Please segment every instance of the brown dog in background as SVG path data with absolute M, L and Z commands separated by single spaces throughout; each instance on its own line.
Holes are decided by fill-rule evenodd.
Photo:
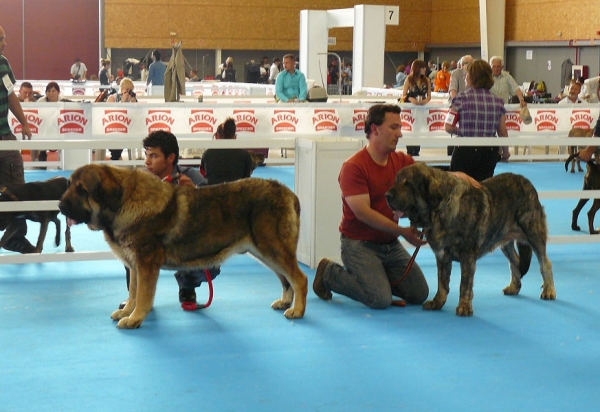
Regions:
M 0 202 L 13 201 L 28 201 L 59 200 L 67 189 L 68 183 L 67 179 L 63 177 L 57 177 L 42 181 L 23 183 L 7 184 L 0 186 Z M 4 246 L 9 239 L 14 235 L 18 227 L 13 223 L 20 219 L 24 219 L 39 222 L 41 225 L 37 243 L 34 253 L 41 253 L 49 224 L 52 221 L 56 226 L 55 245 L 59 246 L 61 239 L 61 224 L 58 218 L 58 210 L 52 211 L 26 211 L 0 212 L 0 229 L 5 231 L 0 241 L 0 248 Z M 74 252 L 71 243 L 70 227 L 66 226 L 65 235 L 66 243 L 65 252 Z
M 578 171 L 581 172 L 583 171 L 580 161 L 577 156 L 573 156 L 581 149 L 577 146 L 568 146 L 568 152 L 570 156 L 571 169 L 570 173 L 574 173 L 575 164 L 577 164 Z M 569 132 L 568 137 L 578 138 L 585 137 L 593 137 L 593 129 L 587 129 L 577 128 L 573 127 Z M 596 163 L 598 163 L 598 158 L 599 154 L 598 151 L 595 154 L 596 159 Z

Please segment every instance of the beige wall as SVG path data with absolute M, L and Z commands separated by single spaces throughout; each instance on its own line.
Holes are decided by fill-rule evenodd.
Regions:
M 299 40 L 299 12 L 303 9 L 323 9 L 326 2 L 327 9 L 350 8 L 358 2 L 346 0 L 286 0 L 105 0 L 105 47 L 116 48 L 164 48 L 170 46 L 170 32 L 175 32 L 177 41 L 182 40 L 186 48 L 209 49 L 265 50 L 297 50 Z M 400 26 L 387 26 L 386 51 L 423 51 L 426 44 L 453 44 L 476 43 L 480 41 L 479 26 L 479 0 L 450 1 L 446 0 L 371 0 L 363 4 L 400 5 Z M 600 29 L 600 8 L 597 0 L 506 0 L 506 41 L 546 41 L 599 38 L 595 31 Z M 334 50 L 352 50 L 352 29 L 332 29 L 329 35 L 337 37 L 337 44 L 329 49 Z

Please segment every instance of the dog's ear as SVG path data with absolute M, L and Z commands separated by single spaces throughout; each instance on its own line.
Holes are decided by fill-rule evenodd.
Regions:
M 120 209 L 122 202 L 123 189 L 120 183 L 120 181 L 109 166 L 105 166 L 94 173 L 90 173 L 93 186 L 92 196 L 96 199 L 99 204 L 103 205 L 111 211 L 116 212 Z
M 423 165 L 422 171 L 419 175 L 419 183 L 424 190 L 424 195 L 432 208 L 436 208 L 441 203 L 445 196 L 444 194 L 448 187 L 446 187 L 448 182 L 445 178 L 447 172 L 434 168 Z

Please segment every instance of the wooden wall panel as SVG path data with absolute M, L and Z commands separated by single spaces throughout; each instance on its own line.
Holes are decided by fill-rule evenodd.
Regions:
M 480 42 L 481 40 L 480 33 L 479 0 L 464 0 L 458 1 L 434 0 L 432 10 L 430 23 L 431 27 L 431 34 L 429 43 L 434 44 L 452 44 Z
M 320 0 L 290 0 L 286 2 L 279 0 L 222 0 L 217 2 L 205 0 L 105 0 L 105 46 L 113 48 L 164 48 L 170 45 L 170 32 L 177 32 L 176 40 L 182 40 L 185 48 L 256 50 L 297 50 L 299 42 L 299 14 L 302 9 L 322 10 L 324 2 Z M 432 0 L 373 0 L 368 4 L 400 5 L 400 26 L 387 26 L 386 51 L 411 51 L 424 50 L 425 44 L 430 43 Z M 329 35 L 337 37 L 337 45 L 329 47 L 333 51 L 343 51 L 352 50 L 352 29 L 332 29 Z M 327 0 L 327 9 L 352 8 L 357 2 L 350 0 Z
M 584 40 L 596 39 L 600 44 L 600 37 L 597 33 L 600 28 L 600 5 L 598 0 L 507 0 L 506 7 L 506 33 L 505 37 L 507 41 L 567 41 L 575 39 Z

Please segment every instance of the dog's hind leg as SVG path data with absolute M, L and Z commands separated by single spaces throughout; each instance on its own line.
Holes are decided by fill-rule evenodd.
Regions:
M 43 219 L 41 219 L 40 225 L 40 231 L 37 242 L 35 250 L 35 253 L 41 253 L 43 249 L 43 245 L 46 236 L 49 223 L 48 217 Z
M 594 228 L 594 220 L 596 212 L 600 209 L 600 199 L 594 199 L 592 206 L 588 212 L 587 213 L 588 219 L 589 233 L 592 234 L 599 234 L 600 232 Z
M 473 314 L 472 304 L 473 296 L 473 284 L 476 265 L 476 258 L 469 256 L 469 257 L 460 261 L 461 273 L 460 294 L 459 303 L 456 309 L 456 316 L 472 316 Z
M 580 212 L 589 199 L 580 199 L 578 203 L 572 213 L 572 221 L 571 226 L 572 230 L 579 231 L 582 229 L 579 227 L 577 222 Z
M 59 219 L 58 218 L 57 214 L 56 214 L 49 220 L 55 224 L 56 233 L 55 236 L 55 246 L 59 246 L 60 245 L 61 237 L 61 233 L 60 228 L 61 230 L 61 224 Z
M 514 245 L 513 240 L 501 247 L 502 253 L 506 256 L 509 261 L 509 265 L 511 274 L 511 280 L 509 285 L 502 290 L 505 295 L 517 295 L 520 291 L 522 284 L 521 282 L 522 274 L 520 269 L 521 263 L 520 261 L 521 257 L 517 255 Z M 529 259 L 531 259 L 531 254 L 529 254 Z
M 449 293 L 449 284 L 452 266 L 452 262 L 449 258 L 441 259 L 436 257 L 438 272 L 438 288 L 436 294 L 433 299 L 425 302 L 422 307 L 426 310 L 441 310 L 445 304 Z

